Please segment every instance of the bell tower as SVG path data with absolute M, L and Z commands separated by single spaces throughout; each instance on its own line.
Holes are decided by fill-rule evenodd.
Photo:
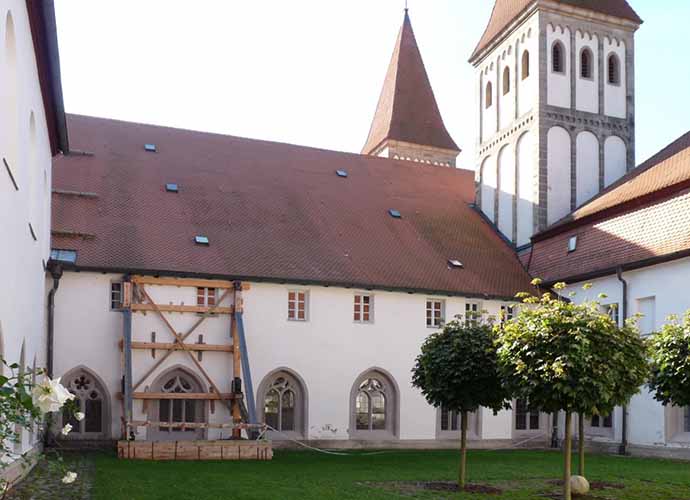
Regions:
M 634 117 L 634 35 L 642 21 L 626 0 L 587 2 L 572 0 L 496 0 L 488 25 L 470 59 L 476 71 L 479 139 L 477 146 L 477 204 L 503 235 L 517 246 L 528 244 L 532 235 L 559 221 L 584 204 L 635 166 Z
M 407 160 L 432 165 L 454 167 L 460 150 L 445 128 L 414 34 L 407 9 L 405 9 L 404 21 L 399 33 L 367 140 L 362 152 L 364 154 Z

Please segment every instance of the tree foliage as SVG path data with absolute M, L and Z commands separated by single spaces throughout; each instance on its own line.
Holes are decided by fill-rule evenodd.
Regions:
M 442 406 L 450 410 L 473 412 L 482 406 L 497 411 L 508 407 L 506 401 L 509 396 L 502 384 L 498 372 L 494 333 L 490 324 L 478 320 L 467 323 L 455 320 L 446 324 L 442 331 L 434 333 L 427 338 L 422 347 L 413 369 L 412 384 L 421 390 L 428 402 L 435 407 Z
M 655 399 L 666 405 L 669 404 L 682 407 L 690 405 L 690 311 L 687 311 L 681 321 L 676 317 L 670 317 L 670 322 L 665 325 L 660 332 L 653 335 L 650 342 L 651 368 L 651 375 L 648 387 L 655 393 Z
M 526 296 L 525 301 L 534 307 L 523 307 L 519 315 L 499 329 L 499 365 L 502 376 L 509 389 L 516 397 L 528 399 L 533 407 L 549 412 L 565 411 L 582 413 L 586 415 L 609 414 L 616 406 L 625 404 L 646 380 L 648 373 L 645 345 L 633 322 L 629 321 L 621 328 L 608 315 L 601 312 L 599 303 L 595 301 L 578 304 L 545 293 L 539 298 Z M 563 289 L 565 284 L 557 284 L 556 289 Z

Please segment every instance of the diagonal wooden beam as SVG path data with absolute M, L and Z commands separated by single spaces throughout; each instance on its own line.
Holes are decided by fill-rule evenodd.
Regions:
M 186 340 L 203 322 L 207 318 L 212 315 L 214 311 L 230 293 L 231 289 L 227 289 L 217 302 L 217 305 L 207 312 L 203 314 L 182 337 L 182 340 Z M 157 361 L 140 379 L 132 388 L 133 391 L 143 384 L 150 375 L 170 356 L 176 351 L 170 350 Z M 141 288 L 143 291 L 143 286 L 139 285 Z

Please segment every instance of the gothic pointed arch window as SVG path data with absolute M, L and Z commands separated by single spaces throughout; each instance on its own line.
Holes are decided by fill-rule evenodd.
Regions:
M 307 395 L 304 383 L 300 377 L 288 368 L 276 370 L 265 377 L 259 386 L 258 399 L 264 422 L 272 428 L 267 434 L 273 439 L 302 438 L 306 437 Z
M 503 88 L 503 95 L 507 95 L 510 91 L 510 71 L 509 67 L 505 66 L 503 73 L 503 80 L 502 84 Z
M 610 54 L 608 58 L 608 83 L 612 85 L 620 85 L 621 76 L 620 75 L 620 60 L 616 54 Z
M 181 367 L 177 367 L 161 374 L 151 386 L 151 392 L 159 392 L 167 395 L 167 397 L 159 400 L 154 404 L 152 421 L 162 422 L 158 427 L 151 427 L 149 439 L 168 440 L 179 440 L 202 439 L 205 433 L 203 428 L 193 427 L 187 427 L 180 424 L 194 424 L 206 422 L 206 407 L 207 400 L 191 399 L 186 399 L 183 394 L 197 394 L 207 392 L 196 375 Z
M 490 108 L 492 106 L 493 92 L 492 88 L 492 84 L 491 82 L 487 82 L 485 89 L 485 105 L 486 109 Z
M 70 409 L 64 409 L 61 415 L 61 427 L 68 423 L 72 426 L 72 430 L 65 438 L 70 439 L 106 439 L 109 435 L 109 428 L 110 414 L 109 399 L 104 384 L 92 371 L 84 367 L 80 367 L 69 372 L 61 378 L 61 382 L 75 397 L 76 411 L 83 413 L 84 417 L 81 421 L 76 419 Z
M 580 74 L 581 78 L 586 79 L 593 79 L 593 56 L 592 51 L 588 48 L 584 48 L 580 55 Z
M 530 74 L 530 58 L 529 51 L 525 50 L 522 55 L 521 68 L 521 79 L 524 80 L 528 78 Z
M 551 64 L 553 73 L 565 74 L 565 52 L 563 44 L 559 40 L 553 44 L 552 49 L 552 59 Z
M 350 436 L 356 439 L 392 439 L 397 436 L 398 422 L 398 392 L 395 384 L 391 377 L 378 369 L 374 369 L 360 376 L 355 383 L 351 392 L 351 403 Z

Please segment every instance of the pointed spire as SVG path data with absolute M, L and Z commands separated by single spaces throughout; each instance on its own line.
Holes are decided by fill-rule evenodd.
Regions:
M 435 99 L 414 34 L 406 7 L 403 25 L 400 30 L 368 137 L 362 152 L 366 154 L 376 154 L 387 141 L 396 141 L 460 152 L 459 148 L 446 130 Z

